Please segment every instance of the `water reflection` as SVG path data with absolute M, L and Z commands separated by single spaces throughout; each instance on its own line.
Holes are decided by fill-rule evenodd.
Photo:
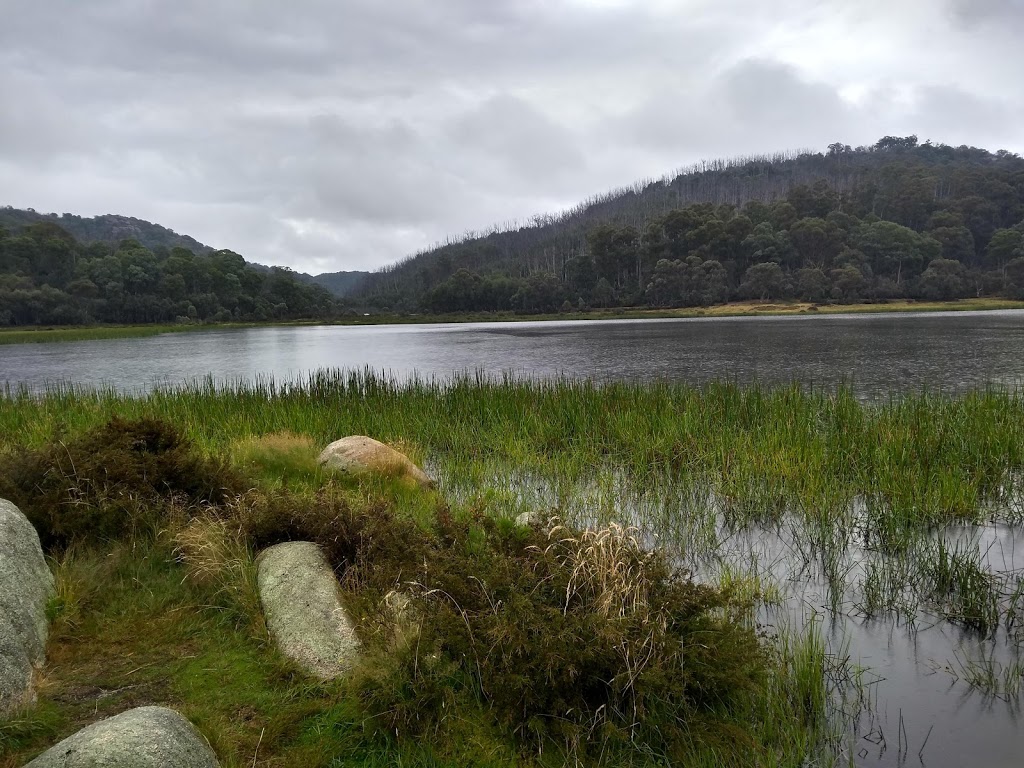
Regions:
M 721 379 L 772 384 L 796 381 L 826 386 L 850 381 L 864 398 L 884 397 L 893 392 L 929 389 L 954 393 L 992 384 L 1015 387 L 1024 382 L 1024 310 L 987 312 L 919 314 L 841 315 L 622 321 L 586 321 L 342 327 L 332 326 L 237 329 L 86 342 L 0 346 L 0 381 L 37 388 L 59 380 L 135 391 L 210 376 L 222 380 L 252 379 L 261 374 L 290 381 L 321 367 L 370 368 L 405 376 L 446 377 L 454 372 L 482 370 L 495 375 L 510 371 L 540 378 L 567 374 L 601 381 L 665 379 L 698 383 Z

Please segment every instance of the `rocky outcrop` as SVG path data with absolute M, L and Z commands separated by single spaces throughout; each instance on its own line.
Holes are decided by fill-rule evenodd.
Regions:
M 400 452 L 374 439 L 364 436 L 350 436 L 336 441 L 327 446 L 321 453 L 318 460 L 321 465 L 340 473 L 354 477 L 377 475 L 395 478 L 420 487 L 429 487 L 435 485 L 430 477 L 407 457 Z
M 33 671 L 44 663 L 48 625 L 46 615 L 47 603 L 54 590 L 54 579 L 45 562 L 37 533 L 23 513 L 11 502 L 0 499 L 0 715 L 34 702 Z
M 24 768 L 218 768 L 217 758 L 205 738 L 183 716 L 171 709 L 150 706 L 130 710 L 93 724 L 62 741 L 27 764 Z
M 338 584 L 330 565 L 316 544 L 309 542 L 287 542 L 268 548 L 258 558 L 258 587 L 267 625 L 281 652 L 319 679 L 333 679 L 347 672 L 358 657 L 359 643 L 352 623 L 341 604 Z

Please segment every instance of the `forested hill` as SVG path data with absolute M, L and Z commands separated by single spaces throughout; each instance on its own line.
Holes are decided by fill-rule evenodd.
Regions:
M 321 287 L 304 284 L 289 270 L 274 268 L 259 270 L 247 264 L 241 256 L 228 250 L 194 252 L 186 247 L 158 245 L 149 249 L 136 239 L 124 239 L 115 245 L 99 240 L 83 243 L 55 221 L 44 220 L 10 228 L 0 224 L 0 326 L 69 325 L 96 323 L 163 323 L 197 321 L 255 321 L 334 317 L 342 311 L 334 297 Z
M 371 273 L 363 271 L 341 271 L 312 275 L 301 273 L 296 273 L 300 280 L 319 285 L 338 297 L 347 297 L 358 291 L 362 286 Z
M 181 235 L 166 227 L 133 217 L 109 214 L 92 217 L 83 217 L 68 213 L 39 213 L 31 209 L 17 209 L 7 206 L 0 208 L 0 226 L 10 231 L 18 231 L 32 224 L 43 223 L 56 224 L 83 244 L 99 242 L 114 246 L 127 239 L 134 240 L 149 250 L 164 248 L 184 248 L 196 254 L 207 254 L 216 250 L 186 235 Z M 358 271 L 344 271 L 312 275 L 296 272 L 295 277 L 301 282 L 322 287 L 337 297 L 347 296 L 360 286 L 369 273 Z M 246 262 L 259 271 L 269 272 L 275 268 L 252 262 Z
M 10 231 L 16 231 L 31 224 L 48 223 L 56 224 L 82 243 L 100 242 L 115 245 L 126 239 L 135 240 L 147 249 L 183 247 L 197 254 L 210 252 L 214 249 L 186 235 L 181 235 L 163 226 L 132 217 L 110 214 L 91 217 L 83 217 L 68 213 L 58 214 L 54 213 L 42 214 L 30 209 L 25 210 L 8 207 L 0 208 L 0 225 Z
M 866 148 L 833 143 L 827 151 L 703 163 L 664 180 L 645 182 L 596 198 L 562 214 L 441 245 L 370 276 L 358 293 L 358 301 L 395 310 L 440 312 L 506 310 L 534 313 L 589 306 L 694 306 L 739 299 L 800 299 L 818 302 L 845 302 L 903 297 L 941 299 L 980 295 L 1024 296 L 1024 159 L 1010 152 L 922 143 L 914 137 L 886 137 Z

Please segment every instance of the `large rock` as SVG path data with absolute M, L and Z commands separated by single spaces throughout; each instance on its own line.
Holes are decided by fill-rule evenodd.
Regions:
M 315 676 L 325 680 L 336 678 L 349 670 L 357 658 L 360 645 L 353 626 L 340 601 L 339 586 L 331 567 L 317 545 L 310 542 L 288 542 L 273 546 L 262 552 L 258 559 L 258 587 L 267 625 L 281 652 Z
M 44 663 L 48 627 L 46 615 L 47 603 L 54 590 L 54 579 L 45 562 L 37 532 L 21 511 L 11 502 L 0 499 L 0 715 L 34 703 L 33 671 Z
M 217 758 L 205 738 L 180 714 L 167 708 L 150 706 L 130 710 L 93 724 L 60 742 L 26 765 L 25 768 L 218 768 Z
M 432 479 L 402 453 L 374 439 L 364 436 L 349 436 L 331 443 L 321 452 L 318 462 L 328 468 L 355 477 L 377 474 L 383 476 L 396 478 L 414 485 L 428 487 L 433 485 Z

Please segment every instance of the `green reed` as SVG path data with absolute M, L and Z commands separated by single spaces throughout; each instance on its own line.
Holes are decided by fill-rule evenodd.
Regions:
M 602 468 L 612 467 L 636 487 L 710 485 L 723 500 L 726 515 L 735 522 L 780 519 L 787 510 L 796 509 L 820 525 L 843 524 L 844 511 L 857 497 L 866 500 L 867 516 L 861 523 L 869 545 L 889 551 L 904 550 L 915 532 L 959 521 L 978 522 L 989 508 L 1013 509 L 1008 498 L 1019 490 L 1024 458 L 1024 398 L 991 389 L 953 398 L 923 392 L 873 406 L 860 403 L 850 389 L 829 392 L 789 387 L 773 389 L 716 383 L 701 388 L 669 383 L 616 383 L 603 386 L 582 380 L 531 381 L 468 375 L 445 381 L 415 380 L 404 383 L 370 372 L 319 371 L 298 384 L 264 380 L 221 386 L 209 379 L 140 396 L 56 387 L 38 396 L 19 390 L 0 398 L 0 426 L 6 446 L 37 445 L 62 432 L 82 430 L 115 414 L 169 418 L 209 451 L 223 450 L 235 439 L 286 430 L 324 441 L 355 432 L 415 444 L 445 479 L 458 486 L 460 476 L 513 469 L 565 487 L 594 479 Z

